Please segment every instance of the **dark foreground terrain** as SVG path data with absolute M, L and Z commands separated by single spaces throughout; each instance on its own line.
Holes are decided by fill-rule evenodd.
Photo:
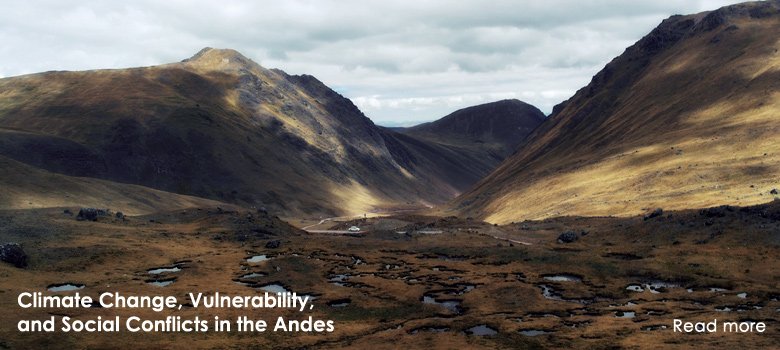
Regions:
M 157 215 L 117 218 L 112 212 L 93 221 L 76 221 L 76 207 L 63 214 L 64 208 L 0 212 L 0 240 L 20 243 L 28 256 L 26 269 L 0 263 L 0 348 L 97 348 L 127 346 L 146 348 L 529 348 L 661 348 L 679 346 L 697 348 L 771 348 L 780 343 L 778 294 L 780 239 L 780 203 L 743 208 L 721 207 L 699 211 L 657 212 L 644 218 L 561 218 L 496 226 L 468 219 L 407 215 L 325 223 L 319 226 L 336 229 L 357 225 L 365 232 L 357 235 L 308 234 L 264 213 L 206 209 L 171 212 Z M 174 295 L 184 302 L 188 292 L 251 295 L 274 283 L 294 292 L 316 296 L 313 311 L 301 312 L 262 309 L 254 311 L 193 309 L 161 312 L 101 309 L 20 309 L 16 304 L 17 294 L 28 290 L 63 295 L 76 292 L 47 292 L 48 287 L 66 283 L 85 286 L 77 292 L 95 297 L 105 291 L 135 295 Z M 69 316 L 80 319 L 132 315 L 155 319 L 170 315 L 233 318 L 243 314 L 255 319 L 273 320 L 280 314 L 303 320 L 310 316 L 336 321 L 334 333 L 191 333 L 19 334 L 15 329 L 18 319 Z M 675 318 L 691 321 L 728 321 L 765 322 L 768 328 L 764 334 L 679 334 L 670 329 Z M 255 263 L 246 260 L 257 255 L 266 255 Z

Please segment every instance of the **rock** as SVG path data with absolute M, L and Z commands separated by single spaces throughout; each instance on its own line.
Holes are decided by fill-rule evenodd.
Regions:
M 645 215 L 643 218 L 644 221 L 663 215 L 663 209 L 661 208 L 657 208 L 650 213 Z
M 265 247 L 270 249 L 274 249 L 279 248 L 281 244 L 280 240 L 274 240 L 266 243 Z
M 770 194 L 774 195 L 778 195 L 778 190 L 776 189 L 772 189 L 770 192 Z
M 63 212 L 63 214 L 71 216 L 73 215 L 72 211 L 69 209 L 65 209 Z
M 107 209 L 85 208 L 81 208 L 76 218 L 80 221 L 88 220 L 89 221 L 96 221 L 99 216 L 109 216 L 109 210 Z
M 559 235 L 557 239 L 558 243 L 571 243 L 576 241 L 580 238 L 579 237 L 577 233 L 573 231 L 568 231 Z
M 98 210 L 94 208 L 81 208 L 76 218 L 77 218 L 78 221 L 97 221 L 98 214 Z
M 18 268 L 23 268 L 27 267 L 27 254 L 23 250 L 21 246 L 17 243 L 7 243 L 0 245 L 0 261 L 6 262 L 12 264 Z
M 729 210 L 726 206 L 721 206 L 723 207 L 716 207 L 704 209 L 700 210 L 700 215 L 710 218 L 717 217 L 722 217 L 726 216 L 726 210 L 733 211 L 733 209 Z
M 117 212 L 115 215 L 116 218 L 122 220 L 124 220 L 124 214 L 121 212 Z

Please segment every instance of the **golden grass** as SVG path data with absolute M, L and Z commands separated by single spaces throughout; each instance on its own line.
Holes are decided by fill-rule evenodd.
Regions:
M 726 204 L 749 205 L 767 202 L 774 198 L 769 192 L 780 185 L 780 124 L 780 96 L 776 84 L 780 63 L 780 41 L 773 34 L 780 25 L 775 18 L 764 21 L 738 21 L 739 30 L 733 31 L 704 33 L 684 40 L 651 60 L 650 65 L 636 72 L 642 76 L 628 86 L 607 86 L 619 104 L 608 113 L 591 115 L 591 119 L 582 124 L 583 130 L 554 127 L 527 146 L 530 150 L 517 156 L 479 189 L 488 195 L 469 194 L 479 202 L 470 212 L 482 213 L 486 220 L 497 223 L 553 217 L 561 215 L 624 216 L 638 215 L 657 207 L 668 209 L 700 208 Z M 569 105 L 566 110 L 575 112 L 583 106 Z M 712 42 L 715 35 L 721 35 L 720 41 Z M 597 99 L 606 89 L 589 98 Z M 576 122 L 567 120 L 558 125 Z

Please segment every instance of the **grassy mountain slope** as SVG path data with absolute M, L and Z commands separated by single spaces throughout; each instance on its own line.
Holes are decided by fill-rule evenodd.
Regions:
M 780 184 L 780 124 L 777 119 L 780 108 L 780 45 L 777 34 L 780 30 L 779 1 L 732 5 L 715 11 L 686 16 L 672 16 L 610 63 L 570 99 L 555 108 L 553 115 L 534 132 L 519 152 L 508 159 L 497 170 L 455 201 L 454 205 L 459 211 L 484 217 L 493 223 L 564 215 L 633 215 L 655 207 L 678 209 L 730 204 L 748 205 L 771 200 L 770 190 Z

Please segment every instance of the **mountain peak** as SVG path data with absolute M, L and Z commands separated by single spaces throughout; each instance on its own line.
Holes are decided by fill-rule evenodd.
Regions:
M 217 49 L 209 47 L 205 47 L 191 57 L 182 61 L 185 63 L 195 64 L 204 67 L 214 69 L 243 69 L 259 65 L 236 50 L 232 49 Z

